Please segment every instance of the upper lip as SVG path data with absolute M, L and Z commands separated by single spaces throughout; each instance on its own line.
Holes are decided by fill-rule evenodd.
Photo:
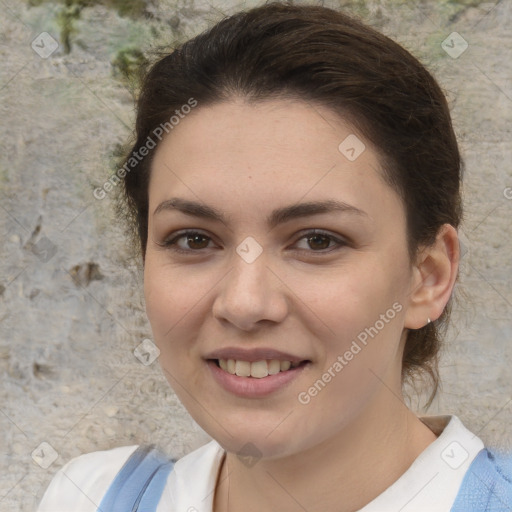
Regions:
M 298 357 L 288 353 L 269 348 L 258 348 L 250 349 L 234 347 L 227 347 L 210 352 L 205 359 L 222 359 L 226 360 L 230 359 L 250 362 L 254 362 L 264 360 L 272 360 L 289 361 L 293 363 L 299 363 L 308 359 Z

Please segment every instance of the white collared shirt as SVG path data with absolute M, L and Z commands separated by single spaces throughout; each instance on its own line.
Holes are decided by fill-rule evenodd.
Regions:
M 476 456 L 484 447 L 482 440 L 468 430 L 456 416 L 429 416 L 419 418 L 439 437 L 422 452 L 404 474 L 382 493 L 358 512 L 449 512 L 468 468 Z M 138 444 L 85 454 L 71 460 L 57 472 L 46 491 L 36 512 L 95 512 L 115 476 L 128 458 L 136 449 Z M 212 512 L 214 492 L 220 465 L 225 453 L 223 448 L 214 440 L 178 460 L 168 478 L 156 512 Z

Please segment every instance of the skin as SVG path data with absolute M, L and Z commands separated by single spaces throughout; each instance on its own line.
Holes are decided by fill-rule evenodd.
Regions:
M 401 388 L 401 360 L 407 329 L 417 329 L 440 316 L 450 297 L 456 277 L 459 257 L 456 229 L 444 224 L 433 247 L 423 248 L 415 262 L 408 261 L 405 211 L 397 193 L 383 181 L 377 150 L 350 125 L 325 108 L 294 100 L 273 100 L 250 104 L 236 97 L 231 101 L 193 110 L 157 147 L 149 187 L 149 232 L 144 274 L 146 307 L 165 376 L 195 421 L 226 450 L 214 495 L 214 511 L 355 511 L 367 504 L 400 477 L 436 436 L 404 405 Z M 213 379 L 203 358 L 211 351 L 228 346 L 271 347 L 311 360 L 311 364 L 293 382 L 266 398 L 240 398 L 224 390 Z M 349 347 L 358 334 L 376 322 L 397 301 L 403 308 L 306 406 L 298 401 L 298 394 L 308 390 Z M 273 209 L 301 202 L 336 198 L 365 211 L 366 215 L 336 212 L 295 219 L 269 230 L 264 220 Z M 199 219 L 174 210 L 153 214 L 158 205 L 173 196 L 201 202 L 224 211 L 230 222 Z M 197 229 L 206 235 L 192 243 L 181 237 L 179 247 L 190 252 L 181 254 L 160 245 L 181 229 Z M 354 132 L 367 148 L 353 163 L 337 149 L 341 141 Z M 264 250 L 250 265 L 236 253 L 236 247 L 250 235 Z M 236 454 L 249 441 L 262 453 L 255 465 L 246 466 Z M 303 231 L 317 228 L 347 243 L 339 246 L 327 237 L 308 243 Z

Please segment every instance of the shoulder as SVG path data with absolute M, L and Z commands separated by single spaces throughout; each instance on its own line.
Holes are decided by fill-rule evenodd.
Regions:
M 75 512 L 95 512 L 115 476 L 133 452 L 137 449 L 138 445 L 126 446 L 83 454 L 70 460 L 56 473 L 46 490 L 36 512 L 53 512 L 73 510 Z
M 493 480 L 499 485 L 505 488 L 512 490 L 512 452 L 506 452 L 502 450 L 486 448 L 480 452 L 479 456 L 481 460 L 475 460 L 474 468 L 470 467 L 475 473 L 477 472 L 481 475 L 492 476 Z
M 479 507 L 485 505 L 485 510 L 500 511 L 507 512 L 512 510 L 512 453 L 496 449 L 484 448 L 473 461 L 465 475 L 454 506 L 451 512 L 469 512 L 480 509 Z
M 485 449 L 486 456 L 493 471 L 493 478 L 503 495 L 507 498 L 507 503 L 511 509 L 512 507 L 512 452 L 507 452 L 500 450 Z

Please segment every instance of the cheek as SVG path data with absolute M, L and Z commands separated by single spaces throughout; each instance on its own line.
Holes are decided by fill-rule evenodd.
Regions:
M 330 284 L 329 291 L 324 297 L 324 309 L 319 309 L 321 316 L 335 334 L 323 339 L 323 352 L 316 371 L 312 373 L 297 400 L 312 417 L 324 418 L 325 424 L 321 429 L 325 436 L 341 428 L 355 417 L 382 388 L 382 382 L 388 382 L 388 371 L 400 363 L 398 350 L 402 325 L 403 308 L 396 287 L 390 277 L 379 273 L 353 273 L 353 274 Z
M 385 271 L 381 260 L 368 258 L 363 264 L 352 267 L 350 272 L 340 272 L 338 279 L 323 281 L 323 286 L 314 287 L 319 297 L 313 309 L 317 310 L 323 322 L 329 326 L 332 335 L 328 337 L 329 341 L 325 347 L 325 360 L 321 362 L 324 369 L 330 368 L 340 355 L 349 361 L 343 371 L 344 377 L 339 379 L 368 380 L 371 376 L 368 369 L 373 367 L 378 375 L 396 355 L 403 323 L 402 284 L 397 276 Z M 362 368 L 366 375 L 360 374 L 356 368 Z
M 371 258 L 361 258 L 361 262 L 346 269 L 342 269 L 336 272 L 335 277 L 327 275 L 322 287 L 317 287 L 318 303 L 322 302 L 321 310 L 328 312 L 335 327 L 342 330 L 341 334 L 348 334 L 347 329 L 367 326 L 369 322 L 373 322 L 378 319 L 378 315 L 392 305 L 392 286 L 379 264 Z
M 172 293 L 170 293 L 171 287 L 167 285 L 166 281 L 151 263 L 151 259 L 147 258 L 144 276 L 144 292 L 146 309 L 146 313 L 152 328 L 154 336 L 158 340 L 164 330 L 171 328 L 173 319 L 170 316 L 173 309 L 173 300 Z
M 181 324 L 194 305 L 194 299 L 193 286 L 189 286 L 172 267 L 165 265 L 156 258 L 148 254 L 144 271 L 144 292 L 146 308 L 146 313 L 152 329 L 155 341 L 161 350 L 166 348 L 174 333 L 178 331 Z

